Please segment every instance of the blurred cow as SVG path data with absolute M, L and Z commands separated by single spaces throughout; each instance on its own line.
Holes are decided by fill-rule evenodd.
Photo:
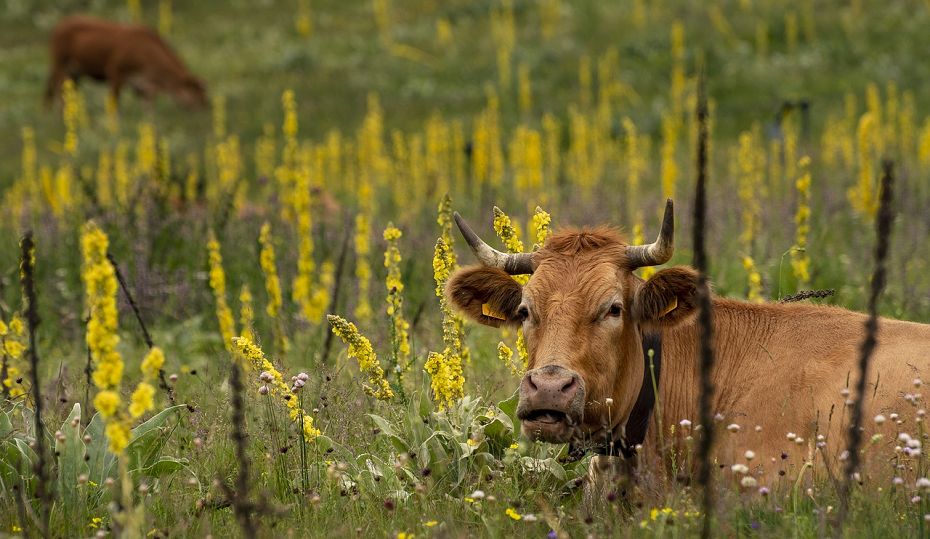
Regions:
M 51 39 L 52 61 L 45 96 L 46 106 L 59 95 L 65 78 L 70 77 L 76 83 L 83 75 L 99 81 L 108 81 L 114 101 L 118 103 L 119 94 L 124 85 L 128 85 L 151 106 L 152 99 L 160 92 L 167 92 L 179 103 L 190 109 L 199 109 L 210 106 L 203 81 L 191 75 L 178 57 L 154 30 L 140 25 L 125 25 L 84 16 L 72 16 L 62 21 L 54 30 Z

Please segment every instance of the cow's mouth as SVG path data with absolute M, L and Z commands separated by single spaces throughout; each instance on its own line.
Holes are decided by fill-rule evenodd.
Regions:
M 535 410 L 529 413 L 523 420 L 525 422 L 545 424 L 552 425 L 564 422 L 570 426 L 571 423 L 567 415 L 563 412 L 552 410 L 547 410 Z
M 563 443 L 568 441 L 572 435 L 578 422 L 564 412 L 550 409 L 531 410 L 521 418 L 523 431 L 530 439 L 554 443 Z

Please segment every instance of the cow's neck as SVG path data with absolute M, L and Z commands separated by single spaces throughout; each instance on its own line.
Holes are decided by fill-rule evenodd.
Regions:
M 642 344 L 644 367 L 643 381 L 636 401 L 626 422 L 613 430 L 611 443 L 594 447 L 594 452 L 601 455 L 631 457 L 636 453 L 636 447 L 645 441 L 655 406 L 656 400 L 655 389 L 659 386 L 662 362 L 662 333 L 643 333 L 641 340 Z

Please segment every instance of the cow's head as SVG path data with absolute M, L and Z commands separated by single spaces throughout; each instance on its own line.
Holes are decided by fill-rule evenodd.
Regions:
M 175 91 L 175 96 L 179 103 L 189 109 L 194 110 L 204 109 L 210 107 L 210 102 L 207 93 L 206 85 L 204 81 L 194 76 L 187 76 L 182 80 L 180 85 Z
M 668 199 L 659 239 L 651 245 L 628 246 L 614 229 L 604 228 L 564 231 L 549 238 L 543 247 L 533 253 L 511 254 L 498 252 L 481 240 L 458 214 L 454 215 L 464 237 L 482 265 L 463 268 L 452 276 L 445 291 L 449 301 L 471 319 L 489 326 L 523 327 L 529 355 L 527 369 L 521 383 L 517 413 L 524 433 L 532 439 L 556 443 L 604 440 L 605 428 L 613 430 L 626 423 L 643 384 L 644 368 L 642 334 L 691 321 L 696 310 L 694 294 L 697 275 L 691 268 L 675 267 L 661 270 L 646 282 L 632 272 L 639 267 L 663 264 L 672 257 L 674 220 L 672 201 Z M 526 285 L 521 286 L 510 275 L 532 274 Z

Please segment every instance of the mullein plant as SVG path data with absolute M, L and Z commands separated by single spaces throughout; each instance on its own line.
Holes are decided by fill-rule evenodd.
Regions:
M 228 304 L 226 294 L 226 279 L 222 264 L 222 257 L 219 244 L 212 230 L 209 233 L 209 239 L 207 244 L 209 263 L 209 281 L 216 303 L 216 312 L 221 336 L 227 351 L 234 352 L 233 339 L 236 335 L 235 323 L 231 309 Z
M 142 378 L 132 395 L 128 410 L 121 401 L 120 392 L 124 365 L 121 355 L 115 350 L 119 339 L 117 335 L 117 297 L 118 285 L 115 269 L 106 256 L 109 241 L 106 235 L 92 220 L 82 227 L 81 242 L 83 263 L 82 276 L 85 285 L 86 305 L 89 315 L 87 326 L 87 342 L 95 368 L 92 378 L 99 391 L 94 399 L 94 404 L 104 420 L 110 451 L 120 456 L 130 440 L 130 431 L 133 421 L 154 408 L 155 388 L 153 384 L 164 364 L 164 354 L 160 348 L 152 347 L 141 363 Z
M 859 213 L 864 219 L 871 221 L 877 213 L 878 206 L 877 185 L 874 177 L 875 173 L 873 160 L 873 150 L 878 152 L 878 137 L 874 134 L 880 129 L 880 121 L 874 112 L 865 112 L 860 119 L 856 133 L 859 167 L 857 184 L 848 190 L 848 196 L 853 209 Z
M 14 315 L 8 325 L 0 319 L 0 395 L 5 399 L 17 400 L 27 394 L 29 387 L 25 385 L 26 365 L 26 358 L 24 354 L 27 344 L 27 337 L 22 319 L 18 315 Z
M 519 233 L 511 219 L 501 210 L 495 206 L 493 210 L 494 212 L 494 229 L 510 253 L 522 253 L 524 249 L 523 243 L 519 238 Z M 522 327 L 517 330 L 517 347 L 521 361 L 526 365 L 528 360 L 528 355 Z M 523 286 L 529 281 L 529 275 L 516 275 L 512 278 Z M 548 220 L 548 215 L 539 217 L 540 224 Z M 548 223 L 542 230 L 548 231 Z M 546 237 L 543 237 L 543 243 Z
M 248 284 L 244 283 L 241 288 L 239 297 L 240 307 L 240 321 L 241 331 L 240 336 L 254 341 L 252 331 L 254 324 L 253 297 L 249 288 Z
M 810 228 L 810 196 L 811 180 L 810 165 L 811 159 L 806 156 L 800 159 L 798 166 L 800 173 L 796 183 L 798 206 L 795 218 L 796 230 L 796 242 L 793 250 L 791 263 L 799 288 L 806 286 L 810 281 L 809 270 L 810 259 L 807 253 L 807 238 Z
M 433 258 L 434 278 L 436 285 L 436 293 L 439 298 L 443 320 L 442 324 L 444 349 L 442 353 L 430 352 L 424 367 L 430 376 L 433 396 L 441 410 L 463 397 L 464 378 L 462 374 L 462 359 L 466 352 L 461 326 L 446 299 L 444 294 L 445 286 L 454 267 L 454 256 L 450 247 L 441 236 L 437 241 Z
M 744 253 L 742 257 L 743 267 L 747 273 L 748 287 L 747 298 L 751 301 L 762 301 L 761 292 L 761 278 L 752 255 L 756 235 L 760 228 L 761 216 L 760 198 L 764 171 L 764 154 L 757 141 L 757 137 L 752 132 L 746 131 L 740 135 L 737 161 L 739 177 L 738 194 L 742 207 L 741 220 L 742 233 L 740 237 Z
M 366 394 L 384 401 L 390 400 L 394 395 L 389 383 L 385 380 L 383 370 L 380 365 L 376 355 L 368 339 L 361 335 L 355 325 L 336 315 L 327 315 L 327 319 L 333 328 L 333 332 L 341 338 L 343 342 L 349 345 L 348 357 L 357 359 L 362 372 L 367 373 L 369 385 L 363 384 L 363 388 Z
M 403 295 L 404 285 L 401 278 L 400 264 L 402 259 L 397 242 L 402 235 L 401 231 L 389 223 L 382 236 L 387 243 L 387 247 L 384 257 L 384 264 L 387 269 L 386 286 L 388 294 L 386 300 L 388 304 L 387 313 L 391 321 L 391 337 L 392 347 L 391 366 L 395 373 L 397 380 L 395 388 L 402 400 L 406 399 L 403 387 L 403 375 L 410 367 L 409 323 L 403 318 Z
M 301 307 L 301 312 L 305 319 L 314 324 L 318 324 L 321 320 L 328 301 L 328 293 L 325 288 L 314 283 L 314 273 L 316 268 L 313 256 L 314 246 L 312 235 L 313 229 L 311 217 L 311 187 L 309 167 L 300 167 L 297 172 L 296 188 L 294 198 L 294 211 L 297 217 L 298 247 L 298 261 L 297 276 L 293 282 L 292 299 Z
M 272 361 L 267 358 L 261 348 L 251 340 L 244 337 L 235 337 L 231 339 L 235 352 L 245 358 L 255 371 L 259 373 L 258 378 L 259 385 L 257 391 L 261 396 L 270 395 L 282 401 L 287 410 L 288 417 L 298 428 L 304 441 L 311 442 L 322 433 L 313 426 L 313 419 L 302 407 L 298 398 L 294 396 L 296 384 L 289 387 L 284 381 L 283 375 L 277 370 Z M 298 389 L 302 388 L 309 377 L 302 377 Z
M 260 264 L 265 280 L 265 288 L 268 300 L 266 311 L 272 322 L 272 332 L 277 355 L 283 358 L 289 350 L 289 342 L 286 336 L 283 325 L 282 300 L 282 293 L 275 262 L 274 240 L 269 222 L 265 222 L 262 226 L 260 233 L 260 243 L 262 247 L 260 254 Z

